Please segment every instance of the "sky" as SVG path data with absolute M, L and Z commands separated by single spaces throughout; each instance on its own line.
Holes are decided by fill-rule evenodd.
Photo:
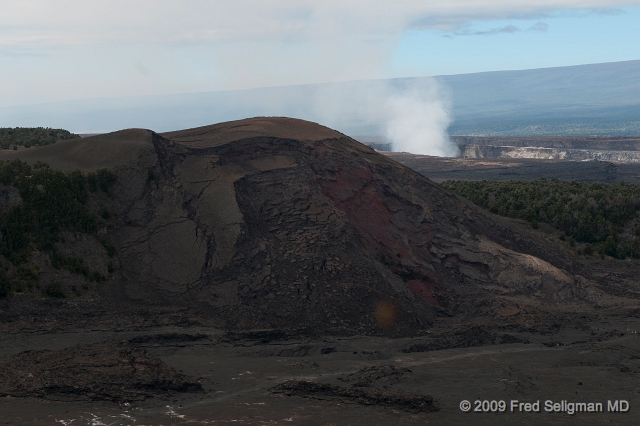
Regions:
M 199 92 L 314 83 L 402 77 L 446 75 L 489 71 L 539 68 L 640 59 L 640 0 L 453 0 L 443 1 L 385 0 L 125 0 L 1 0 L 0 5 L 0 107 L 92 98 Z

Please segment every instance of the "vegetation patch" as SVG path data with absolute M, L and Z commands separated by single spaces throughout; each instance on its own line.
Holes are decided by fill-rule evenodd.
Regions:
M 557 228 L 559 232 L 559 239 L 563 240 L 580 253 L 588 256 L 596 253 L 622 259 L 629 257 L 640 258 L 640 185 L 620 183 L 592 183 L 542 179 L 532 181 L 447 181 L 442 184 L 445 188 L 452 190 L 491 212 L 502 216 L 526 220 L 536 229 L 539 223 L 547 223 Z
M 94 212 L 87 206 L 91 192 L 102 191 L 109 194 L 109 189 L 116 179 L 115 174 L 106 168 L 85 176 L 78 170 L 67 173 L 52 169 L 44 163 L 38 163 L 32 167 L 26 163 L 19 160 L 8 162 L 0 162 L 0 183 L 6 186 L 14 186 L 20 194 L 21 202 L 9 209 L 0 216 L 0 253 L 10 265 L 7 269 L 14 271 L 9 278 L 13 291 L 23 282 L 28 284 L 37 279 L 37 273 L 26 266 L 35 252 L 46 252 L 49 256 L 53 267 L 57 269 L 63 268 L 74 274 L 81 275 L 91 281 L 100 281 L 106 278 L 102 275 L 89 269 L 82 258 L 64 256 L 55 249 L 55 244 L 62 240 L 61 235 L 62 231 L 68 231 L 91 235 L 95 235 L 111 215 L 105 213 L 105 209 Z M 111 242 L 107 238 L 100 241 L 110 257 L 115 251 Z M 8 293 L 0 289 L 0 297 L 5 297 Z M 50 297 L 54 297 L 48 290 L 44 293 Z M 2 279 L 0 275 L 0 287 Z
M 18 128 L 0 128 L 0 148 L 5 149 L 15 149 L 19 146 L 29 147 L 34 146 L 45 146 L 62 140 L 77 139 L 81 136 L 62 129 L 55 129 L 39 127 L 35 128 Z

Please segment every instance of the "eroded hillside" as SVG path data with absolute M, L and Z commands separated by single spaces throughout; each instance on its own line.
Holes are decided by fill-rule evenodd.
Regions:
M 381 334 L 393 336 L 421 335 L 445 321 L 451 327 L 479 324 L 506 327 L 553 327 L 559 320 L 591 315 L 595 308 L 637 309 L 637 299 L 629 292 L 608 293 L 596 275 L 565 251 L 517 224 L 496 218 L 411 170 L 344 135 L 313 123 L 283 118 L 258 118 L 159 135 L 147 130 L 129 130 L 17 152 L 1 153 L 0 159 L 20 158 L 28 162 L 45 161 L 57 169 L 90 171 L 109 167 L 117 176 L 107 207 L 114 216 L 114 226 L 107 231 L 115 249 L 115 271 L 93 294 L 79 297 L 73 314 L 63 301 L 58 307 L 57 321 L 100 306 L 100 321 L 108 321 L 113 312 L 119 312 L 117 322 L 176 321 L 172 314 L 192 323 L 205 323 L 240 332 L 268 329 L 291 334 Z M 4 324 L 39 323 L 43 300 L 16 296 L 4 302 Z M 98 321 L 98 315 L 87 313 L 82 321 Z

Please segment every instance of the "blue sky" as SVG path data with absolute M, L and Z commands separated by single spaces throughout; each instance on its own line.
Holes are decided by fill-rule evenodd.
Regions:
M 0 106 L 21 105 L 89 98 L 195 92 L 352 80 L 467 73 L 497 70 L 538 68 L 640 59 L 640 0 L 451 0 L 444 2 L 405 0 L 326 0 L 322 2 L 307 0 L 120 0 L 20 0 L 3 0 L 0 4 Z
M 640 7 L 594 10 L 563 10 L 550 13 L 546 16 L 534 16 L 529 18 L 471 21 L 459 29 L 452 31 L 422 30 L 409 30 L 404 33 L 394 50 L 391 65 L 394 73 L 408 76 L 415 74 L 446 75 L 497 70 L 530 69 L 640 59 Z

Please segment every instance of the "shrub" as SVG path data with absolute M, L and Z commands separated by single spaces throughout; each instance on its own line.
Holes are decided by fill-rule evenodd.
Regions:
M 46 296 L 50 297 L 51 298 L 64 298 L 67 296 L 64 292 L 60 283 L 56 281 L 54 281 L 45 287 L 44 291 Z
M 4 299 L 5 298 L 9 295 L 11 288 L 10 282 L 5 272 L 1 270 L 0 271 L 0 299 Z

